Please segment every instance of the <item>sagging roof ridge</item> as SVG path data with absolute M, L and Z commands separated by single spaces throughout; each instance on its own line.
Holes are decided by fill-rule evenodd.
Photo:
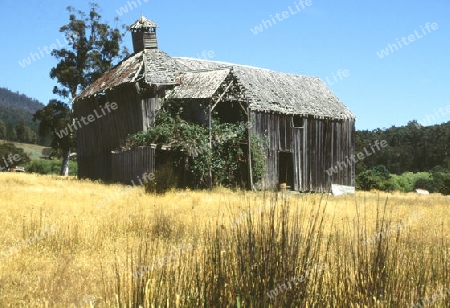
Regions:
M 141 73 L 147 84 L 170 84 L 175 86 L 173 93 L 182 98 L 186 98 L 192 93 L 192 98 L 209 96 L 213 91 L 212 87 L 219 86 L 217 82 L 224 76 L 220 71 L 229 70 L 237 81 L 243 95 L 248 101 L 252 110 L 288 114 L 306 114 L 320 117 L 341 118 L 356 118 L 347 107 L 343 104 L 320 78 L 274 71 L 269 69 L 212 60 L 186 57 L 172 57 L 160 50 L 152 50 L 135 53 L 123 60 L 88 87 L 73 100 L 88 97 L 126 83 L 130 83 L 141 80 Z M 196 74 L 190 76 L 190 88 L 186 87 L 178 89 L 176 81 L 178 74 L 184 75 L 189 74 Z M 217 71 L 218 75 L 210 74 Z

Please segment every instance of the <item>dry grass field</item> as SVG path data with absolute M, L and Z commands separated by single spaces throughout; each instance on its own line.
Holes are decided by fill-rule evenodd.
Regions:
M 1 196 L 0 201 L 0 307 L 450 307 L 450 198 L 441 195 L 387 194 L 374 192 L 338 197 L 310 194 L 278 194 L 270 192 L 250 192 L 215 189 L 211 191 L 173 191 L 162 196 L 145 194 L 143 186 L 127 190 L 122 185 L 109 185 L 54 176 L 0 173 Z

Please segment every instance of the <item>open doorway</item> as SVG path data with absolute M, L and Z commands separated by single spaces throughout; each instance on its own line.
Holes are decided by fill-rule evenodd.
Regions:
M 290 190 L 294 189 L 294 164 L 293 153 L 289 152 L 279 152 L 279 184 L 281 184 L 286 183 L 287 189 Z

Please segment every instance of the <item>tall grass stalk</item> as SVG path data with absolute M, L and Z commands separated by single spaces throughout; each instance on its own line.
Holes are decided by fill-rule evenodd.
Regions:
M 144 187 L 134 189 L 120 198 L 113 198 L 100 208 L 96 206 L 99 201 L 123 188 L 119 185 L 107 185 L 63 177 L 0 173 L 3 191 L 0 212 L 0 307 L 266 307 L 450 307 L 450 285 L 450 211 L 448 197 L 435 194 L 424 196 L 410 194 L 369 192 L 339 197 L 309 194 L 290 195 L 262 192 L 235 192 L 219 188 L 209 191 L 171 191 L 164 194 L 146 194 Z

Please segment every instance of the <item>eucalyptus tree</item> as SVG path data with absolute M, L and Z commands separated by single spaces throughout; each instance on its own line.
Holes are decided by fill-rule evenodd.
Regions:
M 78 93 L 84 89 L 108 70 L 112 68 L 119 60 L 128 55 L 127 49 L 120 46 L 126 30 L 124 25 L 118 27 L 110 25 L 103 21 L 98 4 L 90 2 L 90 11 L 86 13 L 71 6 L 67 7 L 69 14 L 69 22 L 58 30 L 63 34 L 65 44 L 60 44 L 59 49 L 53 49 L 50 54 L 58 60 L 57 65 L 50 70 L 50 77 L 57 80 L 58 85 L 53 88 L 53 92 L 67 102 L 51 101 L 41 113 L 37 112 L 34 118 L 40 120 L 43 127 L 40 131 L 44 132 L 50 128 L 63 130 L 74 121 L 71 114 L 71 103 Z M 53 129 L 52 145 L 63 157 L 60 175 L 68 175 L 68 171 L 70 152 L 75 146 L 76 142 L 75 134 L 71 130 L 70 134 L 64 135 Z M 117 16 L 113 22 L 118 23 Z M 54 119 L 49 115 L 54 114 Z

